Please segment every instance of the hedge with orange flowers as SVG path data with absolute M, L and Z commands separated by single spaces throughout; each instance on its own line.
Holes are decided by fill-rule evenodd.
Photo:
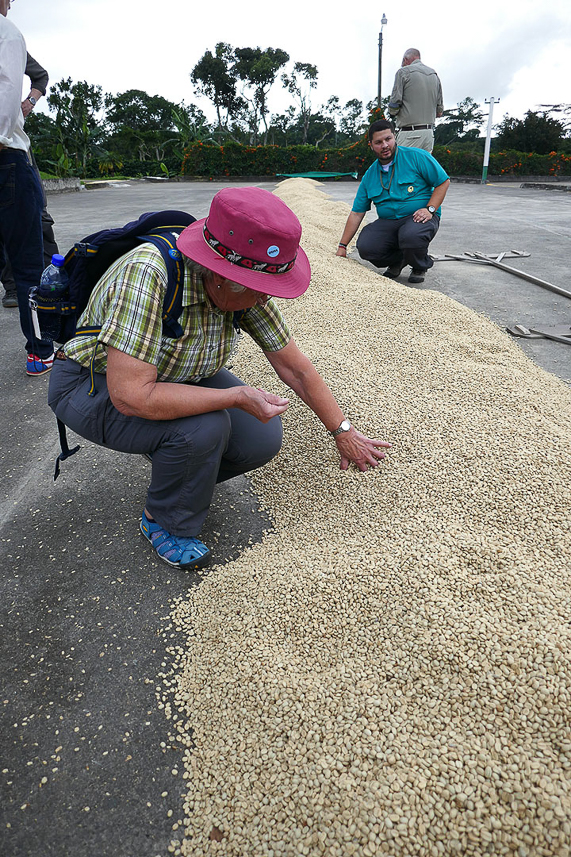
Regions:
M 234 176 L 247 175 L 269 175 L 317 171 L 338 172 L 354 172 L 363 173 L 371 161 L 370 154 L 365 142 L 360 142 L 344 149 L 317 149 L 313 146 L 299 145 L 289 147 L 267 146 L 244 146 L 233 142 L 218 146 L 196 142 L 186 149 L 181 171 L 183 175 L 213 176 L 228 175 Z
M 348 173 L 357 172 L 360 178 L 373 160 L 365 138 L 348 147 L 321 149 L 306 145 L 286 147 L 270 146 L 245 146 L 232 142 L 219 146 L 197 142 L 187 148 L 183 159 L 181 171 L 184 176 L 238 176 L 255 175 L 259 176 L 319 171 Z M 489 175 L 522 176 L 571 176 L 571 155 L 553 152 L 547 155 L 511 151 L 491 152 L 488 170 Z M 479 151 L 456 150 L 452 147 L 436 146 L 433 154 L 450 176 L 481 176 L 483 167 L 483 153 Z

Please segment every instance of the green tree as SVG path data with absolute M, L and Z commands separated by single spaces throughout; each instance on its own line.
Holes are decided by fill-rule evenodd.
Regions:
M 379 106 L 376 98 L 369 101 L 366 105 L 366 109 L 368 116 L 364 131 L 375 121 L 383 119 L 394 123 L 394 119 L 390 115 L 388 109 L 390 100 L 390 96 L 382 97 Z
M 355 98 L 348 101 L 343 108 L 340 123 L 340 132 L 347 137 L 350 142 L 356 141 L 364 130 L 363 103 L 361 100 Z
M 340 101 L 339 96 L 331 96 L 325 104 L 321 106 L 319 112 L 312 117 L 313 122 L 310 122 L 310 129 L 313 124 L 313 132 L 308 132 L 308 140 L 314 144 L 317 149 L 320 144 L 326 140 L 334 145 L 337 145 L 338 131 L 338 124 L 341 112 Z
M 250 95 L 244 93 L 244 97 L 249 104 L 251 118 L 250 127 L 253 134 L 252 142 L 255 146 L 258 141 L 259 121 L 263 121 L 264 129 L 264 146 L 267 142 L 268 132 L 267 116 L 269 112 L 267 101 L 267 96 L 276 79 L 278 71 L 289 61 L 290 57 L 286 52 L 280 49 L 268 48 L 264 50 L 257 48 L 237 48 L 234 52 L 235 60 L 233 70 L 239 80 L 243 82 L 245 88 L 250 90 Z
M 311 113 L 311 90 L 317 88 L 317 82 L 318 72 L 317 67 L 311 64 L 295 62 L 292 74 L 283 74 L 281 79 L 284 87 L 297 101 L 299 105 L 299 114 L 303 131 L 302 136 L 302 144 L 307 143 L 308 131 Z
M 547 154 L 560 148 L 565 131 L 564 124 L 561 120 L 557 120 L 539 112 L 527 111 L 523 120 L 516 119 L 506 115 L 500 124 L 496 126 L 498 131 L 496 142 L 499 147 L 528 153 Z
M 213 104 L 216 110 L 218 130 L 223 130 L 230 134 L 229 123 L 240 117 L 246 106 L 244 100 L 236 93 L 237 76 L 234 66 L 234 53 L 232 48 L 228 43 L 218 42 L 215 47 L 215 54 L 207 50 L 191 72 L 191 79 L 195 87 L 195 92 L 208 98 Z
M 56 123 L 52 117 L 44 113 L 39 113 L 31 112 L 26 119 L 25 125 L 25 129 L 30 139 L 35 158 L 40 169 L 46 171 L 53 172 L 53 166 L 54 148 L 57 144 L 58 138 Z
M 448 145 L 455 142 L 477 140 L 480 135 L 480 129 L 484 120 L 484 113 L 477 102 L 470 97 L 466 97 L 463 101 L 458 103 L 456 108 L 445 110 L 442 119 L 438 124 L 435 130 L 435 145 Z
M 205 116 L 202 110 L 193 104 L 187 106 L 183 102 L 172 110 L 172 117 L 177 133 L 177 137 L 174 148 L 174 153 L 182 158 L 184 154 L 184 149 L 191 143 L 209 136 L 210 134 L 210 129 Z
M 57 139 L 54 147 L 59 150 L 58 161 L 61 167 L 68 162 L 73 162 L 78 170 L 84 175 L 88 158 L 97 153 L 105 137 L 105 128 L 98 115 L 103 108 L 104 98 L 101 85 L 93 86 L 84 81 L 75 83 L 70 78 L 64 79 L 52 86 L 47 101 L 50 111 L 56 112 L 56 129 Z
M 290 105 L 283 114 L 272 115 L 269 131 L 273 145 L 279 145 L 288 146 L 291 142 L 290 137 L 293 137 L 296 121 L 296 113 L 294 105 Z
M 159 95 L 150 96 L 145 92 L 134 88 L 118 95 L 106 97 L 106 121 L 115 129 L 122 127 L 128 127 L 134 130 L 150 130 L 167 131 L 173 127 L 173 121 L 172 112 L 176 105 Z

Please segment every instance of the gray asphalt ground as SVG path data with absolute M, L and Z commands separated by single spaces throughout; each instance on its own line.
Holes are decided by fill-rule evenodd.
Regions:
M 2 607 L 0 620 L 1 722 L 0 854 L 4 857 L 69 857 L 165 857 L 171 840 L 181 836 L 171 828 L 180 820 L 184 789 L 182 748 L 158 703 L 170 670 L 169 648 L 181 643 L 168 621 L 170 600 L 181 597 L 199 581 L 196 575 L 180 573 L 157 560 L 138 530 L 150 468 L 142 458 L 110 453 L 81 440 L 82 450 L 65 464 L 56 484 L 51 477 L 59 448 L 55 420 L 46 403 L 48 377 L 28 378 L 16 310 L 0 309 L 2 422 L 0 525 Z M 526 250 L 531 256 L 507 263 L 566 289 L 571 243 L 571 194 L 508 185 L 453 184 L 446 200 L 441 229 L 431 246 L 434 254 Z M 61 251 L 91 231 L 122 224 L 148 210 L 179 208 L 204 217 L 219 183 L 134 183 L 48 198 Z M 498 326 L 571 323 L 570 300 L 486 265 L 437 261 L 425 284 L 490 317 Z M 220 563 L 234 557 L 269 526 L 243 477 L 218 489 L 202 536 Z M 571 347 L 546 340 L 518 341 L 527 354 L 542 367 L 568 381 L 571 377 Z M 324 184 L 324 190 L 334 198 L 352 203 L 356 182 Z M 274 190 L 274 182 L 260 185 Z

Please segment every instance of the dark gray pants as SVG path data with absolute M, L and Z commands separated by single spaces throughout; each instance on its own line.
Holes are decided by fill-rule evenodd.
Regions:
M 425 271 L 433 266 L 433 261 L 428 255 L 428 246 L 438 230 L 440 219 L 436 213 L 427 223 L 416 223 L 413 219 L 413 215 L 393 220 L 380 218 L 364 227 L 359 236 L 357 243 L 357 249 L 361 257 L 377 267 L 383 267 L 401 264 L 408 265 L 418 270 Z
M 107 390 L 106 375 L 95 375 L 96 396 L 90 397 L 87 392 L 91 382 L 89 370 L 70 359 L 63 361 L 56 359 L 51 373 L 48 402 L 57 417 L 75 433 L 99 445 L 122 452 L 152 455 L 152 475 L 146 506 L 151 516 L 171 534 L 179 536 L 198 536 L 207 513 L 216 484 L 266 464 L 280 451 L 282 440 L 281 418 L 277 417 L 264 424 L 242 410 L 228 409 L 174 420 L 156 421 L 121 414 L 112 404 Z M 245 383 L 224 368 L 211 378 L 202 380 L 199 385 L 221 389 Z

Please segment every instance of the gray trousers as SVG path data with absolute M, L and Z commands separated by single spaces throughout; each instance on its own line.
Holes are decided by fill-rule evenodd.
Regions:
M 412 214 L 395 220 L 380 218 L 365 226 L 359 236 L 356 246 L 360 256 L 377 267 L 393 266 L 402 263 L 418 270 L 425 271 L 432 267 L 434 263 L 428 254 L 429 243 L 434 237 L 439 227 L 440 218 L 435 214 L 426 223 L 415 223 Z
M 397 135 L 396 137 L 398 145 L 407 147 L 420 148 L 432 153 L 434 145 L 434 134 L 433 129 L 419 129 L 412 131 L 397 130 Z
M 147 497 L 146 507 L 151 516 L 171 534 L 184 537 L 197 536 L 206 517 L 216 484 L 264 465 L 279 452 L 282 442 L 282 424 L 278 416 L 265 424 L 240 409 L 228 409 L 172 420 L 154 421 L 122 414 L 113 405 L 109 397 L 105 374 L 95 374 L 95 396 L 87 395 L 91 382 L 89 370 L 72 360 L 55 359 L 50 379 L 48 403 L 58 418 L 75 433 L 101 446 L 132 454 L 148 454 L 152 456 L 152 475 Z M 245 383 L 227 370 L 223 369 L 214 376 L 199 382 L 200 386 L 222 389 Z

